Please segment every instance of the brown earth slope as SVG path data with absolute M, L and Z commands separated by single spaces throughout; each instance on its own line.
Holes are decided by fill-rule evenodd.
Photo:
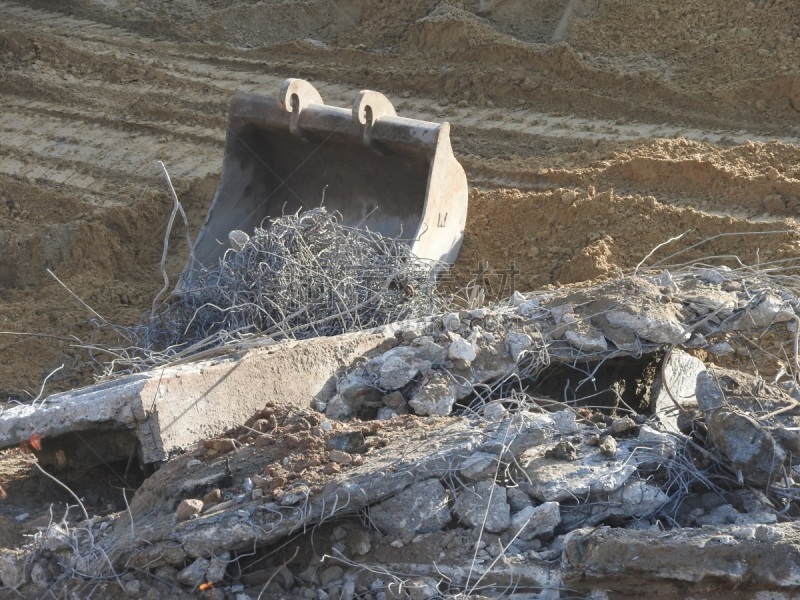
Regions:
M 454 146 L 473 187 L 466 240 L 453 280 L 465 284 L 487 260 L 495 271 L 519 271 L 513 285 L 520 289 L 591 279 L 633 267 L 656 244 L 689 229 L 686 245 L 720 233 L 796 230 L 793 218 L 800 202 L 800 71 L 800 15 L 791 1 L 695 2 L 659 7 L 630 0 L 582 3 L 569 20 L 562 18 L 569 2 L 547 0 L 382 2 L 377 0 L 162 3 L 151 0 L 0 3 L 0 329 L 25 335 L 0 335 L 0 390 L 5 400 L 36 396 L 44 376 L 64 364 L 48 383 L 48 391 L 89 381 L 91 370 L 81 346 L 89 341 L 92 318 L 133 324 L 162 284 L 158 267 L 170 199 L 155 161 L 165 161 L 196 232 L 219 177 L 228 100 L 236 88 L 273 95 L 287 75 L 311 78 L 329 103 L 347 106 L 358 88 L 367 87 L 387 93 L 403 116 L 451 121 Z M 737 254 L 746 262 L 792 257 L 798 248 L 796 234 L 724 236 L 693 255 Z M 176 231 L 167 268 L 173 274 L 182 267 L 186 249 Z M 98 314 L 91 313 L 47 273 L 48 268 Z M 655 254 L 651 263 L 680 248 Z

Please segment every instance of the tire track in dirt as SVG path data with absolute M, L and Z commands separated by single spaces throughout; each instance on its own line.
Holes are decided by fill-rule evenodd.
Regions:
M 159 116 L 155 107 L 141 106 L 141 114 L 111 122 L 102 112 L 93 118 L 103 126 L 100 131 L 70 125 L 69 111 L 55 104 L 43 108 L 36 102 L 15 110 L 43 110 L 62 114 L 64 135 L 58 135 L 58 122 L 46 122 L 43 130 L 53 138 L 75 136 L 74 145 L 32 144 L 28 139 L 42 134 L 36 117 L 25 119 L 18 113 L 11 113 L 18 122 L 32 124 L 28 131 L 18 131 L 1 142 L 8 157 L 0 165 L 0 171 L 11 176 L 49 178 L 48 170 L 30 165 L 35 162 L 51 163 L 73 150 L 71 161 L 78 164 L 54 171 L 53 183 L 88 181 L 87 177 L 63 176 L 83 163 L 119 171 L 115 176 L 125 175 L 148 179 L 154 160 L 167 156 L 176 177 L 196 178 L 220 172 L 222 123 L 202 113 L 202 105 L 210 103 L 219 111 L 227 102 L 226 96 L 238 89 L 270 95 L 275 94 L 285 76 L 262 72 L 263 62 L 241 58 L 220 63 L 218 57 L 183 53 L 171 42 L 144 40 L 135 34 L 108 25 L 0 2 L 0 16 L 39 32 L 48 32 L 104 62 L 116 56 L 141 64 L 165 63 L 161 69 L 170 79 L 147 79 L 122 85 L 84 77 L 69 87 L 83 87 L 85 98 L 90 102 L 108 92 L 105 114 L 125 103 L 111 94 L 123 95 L 129 107 L 157 96 L 170 102 Z M 396 107 L 401 115 L 428 120 L 449 120 L 453 125 L 454 136 L 465 132 L 495 141 L 509 131 L 528 138 L 572 139 L 581 141 L 628 142 L 651 138 L 681 138 L 712 143 L 742 143 L 747 140 L 767 142 L 774 138 L 741 131 L 709 131 L 666 124 L 627 122 L 554 115 L 535 111 L 451 106 L 441 107 L 434 98 L 419 97 L 395 100 Z M 541 187 L 585 184 L 583 174 L 575 172 L 565 179 L 525 173 L 524 165 L 516 165 L 513 170 L 484 165 L 484 160 L 466 160 L 473 184 L 530 188 L 532 178 Z M 315 82 L 328 103 L 347 106 L 355 93 L 350 87 L 324 81 Z M 137 125 L 137 116 L 140 124 L 155 128 L 152 135 L 135 135 L 115 131 Z M 194 107 L 185 93 L 191 89 L 206 97 Z M 11 148 L 34 153 L 26 162 L 12 156 Z M 104 188 L 101 181 L 95 180 L 79 187 L 97 192 Z M 128 162 L 119 159 L 117 147 L 129 148 Z M 188 115 L 199 124 L 190 128 L 179 122 Z M 798 144 L 799 138 L 786 136 L 779 139 L 785 144 Z M 216 143 L 198 144 L 192 137 L 215 139 Z M 206 126 L 210 120 L 217 127 L 216 131 Z M 99 138 L 106 141 L 99 145 L 90 141 Z M 86 114 L 72 118 L 83 120 Z

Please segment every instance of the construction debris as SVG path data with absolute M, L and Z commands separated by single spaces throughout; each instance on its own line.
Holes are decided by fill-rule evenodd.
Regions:
M 513 583 L 530 597 L 557 598 L 566 589 L 615 589 L 615 574 L 635 569 L 668 594 L 689 582 L 794 589 L 800 577 L 800 556 L 792 540 L 794 520 L 800 517 L 800 475 L 794 466 L 800 451 L 798 384 L 777 370 L 774 382 L 703 362 L 704 349 L 765 329 L 792 342 L 798 298 L 766 277 L 708 268 L 669 274 L 627 276 L 592 287 L 514 296 L 509 303 L 318 341 L 307 348 L 329 348 L 311 363 L 321 385 L 305 395 L 276 388 L 250 405 L 237 424 L 194 415 L 194 438 L 184 433 L 179 444 L 161 419 L 169 409 L 164 402 L 151 414 L 140 400 L 144 418 L 115 422 L 141 436 L 142 423 L 159 446 L 183 452 L 143 482 L 126 511 L 40 527 L 33 544 L 23 554 L 3 554 L 0 575 L 6 584 L 34 588 L 133 570 L 140 574 L 122 584 L 160 598 L 165 580 L 187 593 L 208 583 L 221 591 L 220 598 L 256 598 L 261 594 L 376 599 L 405 594 L 410 599 L 480 594 L 494 596 Z M 307 341 L 278 345 L 158 374 L 177 410 L 189 405 L 181 393 L 203 381 L 205 395 L 238 389 L 237 368 L 251 374 L 266 367 L 274 379 L 277 367 Z M 38 408 L 12 409 L 0 416 L 4 445 L 17 443 L 77 398 L 50 398 Z M 121 390 L 108 383 L 83 393 L 123 407 Z M 732 558 L 779 547 L 761 567 Z M 49 427 L 54 441 L 62 431 Z
M 406 319 L 418 319 L 438 311 L 443 303 L 436 290 L 435 274 L 443 265 L 415 257 L 406 241 L 344 224 L 340 215 L 318 208 L 273 219 L 265 226 L 257 227 L 251 236 L 235 231 L 235 239 L 216 263 L 192 267 L 184 273 L 185 281 L 191 281 L 165 302 L 155 303 L 137 328 L 111 328 L 125 340 L 125 348 L 114 348 L 110 352 L 116 359 L 103 369 L 110 374 L 133 372 L 195 356 L 199 353 L 257 337 L 260 341 L 331 336 L 378 327 Z

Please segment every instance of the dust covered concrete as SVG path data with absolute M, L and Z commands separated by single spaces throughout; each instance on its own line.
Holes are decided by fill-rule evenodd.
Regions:
M 198 416 L 210 437 L 186 427 L 183 451 L 142 482 L 125 511 L 38 523 L 32 544 L 3 554 L 2 581 L 30 596 L 48 587 L 86 592 L 112 573 L 122 577 L 116 593 L 190 593 L 200 587 L 219 590 L 220 597 L 295 596 L 444 597 L 505 595 L 510 584 L 521 597 L 559 598 L 563 590 L 636 596 L 646 586 L 675 597 L 734 586 L 743 597 L 765 591 L 791 592 L 800 578 L 800 557 L 796 545 L 795 469 L 798 421 L 797 382 L 778 371 L 771 382 L 691 357 L 700 350 L 724 360 L 734 339 L 768 328 L 787 347 L 795 343 L 798 296 L 764 273 L 704 267 L 619 278 L 590 287 L 564 287 L 542 294 L 513 294 L 507 302 L 442 315 L 434 320 L 401 323 L 379 335 L 364 333 L 275 347 L 285 366 L 303 345 L 361 350 L 324 395 L 275 398 L 232 429 Z M 265 359 L 246 355 L 219 363 L 258 366 Z M 194 370 L 201 382 L 214 377 L 213 363 Z

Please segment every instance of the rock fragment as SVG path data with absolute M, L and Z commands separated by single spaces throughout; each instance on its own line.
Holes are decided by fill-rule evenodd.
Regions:
M 205 558 L 200 557 L 177 573 L 177 580 L 181 583 L 188 586 L 194 587 L 204 582 L 207 569 L 209 565 L 209 560 Z
M 467 485 L 458 495 L 453 509 L 463 523 L 473 527 L 482 527 L 491 532 L 502 532 L 510 526 L 510 508 L 506 499 L 506 489 L 490 481 L 481 481 Z
M 736 326 L 752 328 L 766 328 L 778 323 L 795 320 L 795 313 L 790 304 L 775 294 L 768 293 L 760 303 L 746 311 L 737 324 Z
M 510 532 L 513 536 L 519 533 L 519 538 L 526 541 L 539 537 L 552 535 L 554 530 L 561 522 L 561 517 L 560 506 L 558 502 L 546 502 L 540 505 L 527 507 L 512 516 L 510 528 Z
M 607 435 L 600 438 L 598 447 L 601 453 L 606 456 L 611 457 L 615 456 L 617 452 L 617 444 L 615 439 L 611 435 Z
M 348 465 L 352 463 L 352 456 L 348 453 L 337 449 L 333 449 L 328 452 L 328 458 L 332 461 L 336 463 L 344 465 Z
M 517 362 L 521 354 L 526 350 L 532 346 L 532 339 L 528 334 L 520 332 L 512 332 L 506 335 L 505 342 L 511 359 Z
M 457 399 L 458 391 L 457 385 L 444 375 L 436 373 L 407 403 L 414 410 L 416 414 L 426 416 L 431 415 L 446 416 L 450 414 Z
M 775 440 L 767 428 L 743 410 L 730 407 L 732 400 L 740 386 L 736 379 L 720 371 L 707 371 L 699 374 L 697 380 L 697 401 L 704 414 L 710 437 L 719 450 L 730 460 L 734 469 L 740 471 L 744 480 L 757 487 L 767 486 L 778 477 L 787 453 Z
M 203 501 L 198 499 L 184 499 L 179 505 L 176 510 L 176 516 L 179 521 L 184 521 L 201 512 L 203 508 Z
M 347 536 L 346 543 L 346 548 L 350 556 L 363 556 L 370 552 L 372 546 L 369 534 L 362 529 L 356 529 Z
M 432 365 L 431 361 L 421 357 L 419 352 L 413 347 L 405 346 L 398 346 L 371 360 L 366 363 L 367 371 L 377 376 L 379 388 L 388 391 L 396 390 L 403 387 L 407 384 L 422 371 L 428 371 Z
M 448 504 L 448 496 L 446 490 L 437 479 L 429 479 L 414 484 L 392 497 L 371 507 L 370 512 L 370 517 L 375 526 L 385 534 L 404 535 L 412 532 L 419 533 L 428 533 L 439 530 L 450 522 L 451 516 Z

